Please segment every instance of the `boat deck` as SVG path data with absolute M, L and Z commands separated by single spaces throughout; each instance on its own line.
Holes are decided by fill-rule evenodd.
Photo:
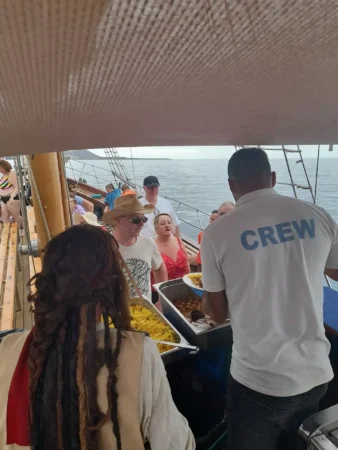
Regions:
M 27 285 L 28 281 L 30 278 L 30 272 L 29 259 L 28 255 L 19 256 L 21 268 L 21 271 L 18 272 L 17 282 L 17 286 L 18 294 L 20 300 L 21 310 L 17 311 L 15 317 L 15 328 L 31 329 L 33 325 L 33 315 L 31 311 L 31 304 L 27 302 L 27 298 L 29 293 L 29 289 Z
M 6 330 L 14 328 L 25 328 L 30 329 L 32 326 L 32 314 L 30 310 L 30 306 L 27 301 L 28 291 L 27 283 L 30 277 L 28 256 L 18 254 L 18 243 L 25 243 L 25 238 L 19 235 L 17 224 L 15 222 L 6 224 L 0 223 L 0 318 L 0 330 Z
M 0 331 L 15 328 L 31 329 L 33 325 L 33 316 L 31 304 L 27 302 L 27 298 L 30 291 L 35 286 L 29 287 L 28 282 L 34 274 L 41 271 L 41 259 L 27 255 L 21 255 L 18 250 L 19 244 L 26 245 L 26 236 L 22 229 L 19 231 L 16 223 L 4 224 L 0 221 Z M 34 211 L 32 207 L 27 207 L 27 212 L 30 240 L 37 240 L 35 225 Z

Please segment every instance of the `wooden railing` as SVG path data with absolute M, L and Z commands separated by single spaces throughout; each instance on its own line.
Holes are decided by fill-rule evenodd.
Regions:
M 17 291 L 16 280 L 17 282 L 18 258 L 18 225 L 14 222 L 12 223 L 0 224 L 1 235 L 0 248 L 0 280 L 1 284 L 0 295 L 0 330 L 9 330 L 15 327 L 15 312 L 21 310 L 20 300 Z

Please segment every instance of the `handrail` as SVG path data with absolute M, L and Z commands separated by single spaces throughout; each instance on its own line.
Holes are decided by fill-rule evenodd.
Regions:
M 100 188 L 102 187 L 100 181 L 106 184 L 110 181 L 99 176 L 98 176 L 95 169 L 99 169 L 100 171 L 105 173 L 110 176 L 112 175 L 111 170 L 86 162 L 81 161 L 77 159 L 75 162 L 82 165 L 80 169 L 74 168 L 71 163 L 71 159 L 67 161 L 66 166 L 71 172 L 72 171 L 74 180 L 78 180 L 78 177 L 74 174 L 79 173 L 81 178 L 86 175 L 90 176 L 95 178 L 97 183 L 97 187 Z M 178 213 L 179 208 L 182 206 L 197 214 L 196 215 L 198 226 L 194 223 L 179 217 L 180 221 L 194 228 L 199 230 L 203 230 L 203 226 L 200 215 L 210 218 L 210 214 L 206 212 L 179 200 L 169 196 L 161 193 L 161 197 L 171 201 L 171 202 L 175 202 L 175 212 Z M 136 184 L 136 185 L 130 183 L 131 186 L 141 192 L 142 186 Z M 85 171 L 86 166 L 92 169 L 92 172 Z M 70 163 L 70 167 L 67 167 L 67 163 Z M 181 214 L 184 212 L 180 210 Z
M 171 200 L 195 210 L 209 217 L 211 215 L 206 212 L 197 208 L 194 207 L 186 203 L 169 196 L 161 194 L 161 197 Z M 84 166 L 87 165 L 94 168 L 99 169 L 106 172 L 110 175 L 111 175 L 111 171 L 109 170 L 90 163 L 84 162 L 78 160 L 75 162 L 83 164 Z M 83 175 L 86 175 L 93 176 L 93 173 L 84 172 L 78 169 L 74 168 L 70 168 L 72 171 L 79 172 Z M 137 185 L 134 186 L 141 190 L 143 186 L 135 184 Z M 95 173 L 94 174 L 95 178 L 100 179 Z M 101 181 L 107 182 L 108 181 L 101 178 Z M 76 179 L 75 176 L 74 179 Z

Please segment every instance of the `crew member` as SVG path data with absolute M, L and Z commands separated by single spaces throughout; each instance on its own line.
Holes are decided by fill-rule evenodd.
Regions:
M 327 391 L 327 384 L 333 377 L 329 356 L 330 345 L 326 338 L 323 323 L 323 275 L 325 267 L 328 275 L 338 281 L 338 229 L 336 223 L 325 210 L 311 203 L 280 195 L 274 190 L 277 175 L 271 170 L 267 154 L 259 148 L 248 148 L 237 151 L 231 158 L 228 167 L 229 185 L 237 203 L 235 209 L 222 217 L 204 231 L 201 250 L 203 270 L 203 282 L 207 298 L 205 307 L 217 323 L 224 322 L 229 313 L 233 331 L 233 348 L 228 393 L 227 410 L 229 414 L 228 429 L 228 450 L 274 450 L 278 444 L 289 450 L 296 448 L 294 433 L 306 417 L 317 411 L 319 401 Z

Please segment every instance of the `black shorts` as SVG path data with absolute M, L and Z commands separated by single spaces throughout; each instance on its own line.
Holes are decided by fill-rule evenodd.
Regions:
M 8 204 L 6 203 L 10 200 L 10 196 L 1 196 L 0 199 L 4 204 Z M 18 194 L 12 199 L 15 200 L 19 200 L 19 196 Z

